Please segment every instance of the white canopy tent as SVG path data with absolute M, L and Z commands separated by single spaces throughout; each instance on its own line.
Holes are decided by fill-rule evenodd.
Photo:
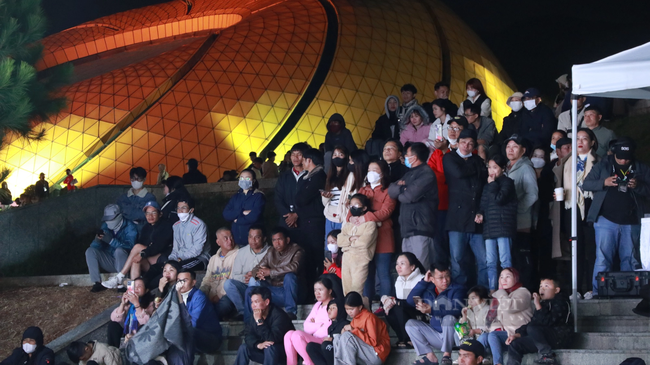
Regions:
M 590 64 L 576 65 L 572 66 L 572 121 L 577 120 L 577 95 L 585 95 L 615 98 L 650 99 L 650 42 L 616 54 Z M 574 316 L 574 326 L 577 333 L 577 211 L 576 207 L 577 197 L 577 189 L 572 189 L 572 248 L 572 277 L 573 297 L 572 304 Z M 572 139 L 572 187 L 577 185 L 576 175 L 577 167 L 577 138 Z M 572 135 L 577 136 L 577 123 L 572 123 Z

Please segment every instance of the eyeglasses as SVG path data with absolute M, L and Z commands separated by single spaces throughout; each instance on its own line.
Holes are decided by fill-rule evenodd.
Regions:
M 459 127 L 448 127 L 449 130 L 455 131 L 459 131 L 462 129 Z

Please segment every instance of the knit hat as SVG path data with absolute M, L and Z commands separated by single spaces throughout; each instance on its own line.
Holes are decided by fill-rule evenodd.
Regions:
M 42 346 L 44 342 L 44 336 L 42 331 L 39 327 L 33 326 L 32 327 L 28 327 L 23 334 L 22 339 L 23 341 L 27 338 L 34 339 L 37 345 L 38 346 Z

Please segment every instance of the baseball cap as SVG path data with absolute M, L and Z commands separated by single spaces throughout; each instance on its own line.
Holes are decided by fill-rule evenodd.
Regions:
M 538 89 L 534 88 L 528 88 L 523 95 L 523 98 L 535 98 L 540 96 L 540 93 Z
M 572 142 L 571 138 L 564 137 L 557 140 L 556 145 L 556 149 L 560 149 L 563 146 L 568 144 L 572 144 Z
M 104 214 L 102 220 L 103 221 L 109 221 L 115 219 L 121 212 L 120 207 L 116 204 L 108 204 L 104 209 Z
M 483 357 L 485 356 L 485 349 L 483 345 L 478 341 L 473 339 L 469 339 L 462 342 L 461 343 L 459 347 L 462 350 L 474 353 L 475 356 L 478 357 L 480 356 Z
M 159 204 L 155 201 L 148 201 L 144 206 L 142 210 L 145 211 L 147 207 L 153 207 L 157 210 L 159 211 L 161 210 Z
M 614 153 L 616 158 L 621 159 L 629 160 L 633 159 L 635 147 L 633 143 L 631 143 L 628 141 L 623 141 L 625 142 L 617 143 L 614 147 Z
M 455 122 L 459 125 L 466 129 L 468 128 L 469 124 L 467 120 L 464 116 L 456 116 L 452 118 L 451 119 L 448 123 Z

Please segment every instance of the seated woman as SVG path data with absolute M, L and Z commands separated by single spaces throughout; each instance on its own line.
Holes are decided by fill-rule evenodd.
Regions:
M 357 292 L 352 291 L 345 296 L 345 310 L 352 319 L 351 323 L 343 327 L 341 334 L 334 342 L 334 350 L 335 360 L 336 364 L 354 365 L 359 362 L 364 364 L 379 365 L 384 363 L 390 352 L 390 338 L 385 323 L 364 307 L 361 295 Z
M 447 112 L 446 108 L 448 100 L 446 99 L 437 99 L 432 102 L 432 110 L 433 114 L 436 119 L 431 125 L 430 131 L 428 139 L 432 141 L 438 140 L 440 141 L 448 139 L 448 133 L 449 123 L 452 118 Z M 441 134 L 438 132 L 442 132 Z
M 239 184 L 240 190 L 234 195 L 231 198 L 223 211 L 223 215 L 224 219 L 232 223 L 231 231 L 237 245 L 241 247 L 248 244 L 248 233 L 251 226 L 256 223 L 263 224 L 263 214 L 266 201 L 264 193 L 258 190 L 259 184 L 256 175 L 253 171 L 247 169 L 241 172 L 239 180 Z
M 38 327 L 28 327 L 23 334 L 21 343 L 21 347 L 14 349 L 11 355 L 0 362 L 1 365 L 55 365 L 55 356 L 53 351 L 49 348 L 44 346 L 44 338 L 42 330 Z
M 519 272 L 513 268 L 504 268 L 501 272 L 499 280 L 499 290 L 492 294 L 493 299 L 487 317 L 486 321 L 491 322 L 496 318 L 501 324 L 504 331 L 498 331 L 490 332 L 488 336 L 488 341 L 493 357 L 493 365 L 504 365 L 502 354 L 503 352 L 503 345 L 508 346 L 513 339 L 518 328 L 530 322 L 532 317 L 531 294 L 519 281 Z
M 422 107 L 418 105 L 413 105 L 405 114 L 404 123 L 402 127 L 403 129 L 400 136 L 400 141 L 406 148 L 408 143 L 410 144 L 418 142 L 427 144 L 430 132 L 430 123 L 428 115 Z
M 154 311 L 153 295 L 149 293 L 142 278 L 138 278 L 133 281 L 133 291 L 128 290 L 123 294 L 120 305 L 111 313 L 111 322 L 109 322 L 107 330 L 107 345 L 115 347 L 120 347 L 120 338 L 124 335 L 134 334 L 140 327 L 145 325 Z
M 178 273 L 183 269 L 179 262 L 170 260 L 165 263 L 163 267 L 162 276 L 159 281 L 158 287 L 152 290 L 151 292 L 155 297 L 154 302 L 154 306 L 157 308 L 172 287 L 176 285 Z
M 298 355 L 302 356 L 304 365 L 311 365 L 313 364 L 306 350 L 307 343 L 314 343 L 321 344 L 328 335 L 328 329 L 332 322 L 328 314 L 328 305 L 333 299 L 333 293 L 332 282 L 327 278 L 322 278 L 314 284 L 314 294 L 317 301 L 304 323 L 304 331 L 292 330 L 287 332 L 284 337 L 284 344 L 287 361 L 287 365 L 298 365 Z
M 185 197 L 190 195 L 184 186 L 184 183 L 182 178 L 178 176 L 169 176 L 164 182 L 163 191 L 165 195 L 163 199 L 163 204 L 161 210 L 161 214 L 162 218 L 171 220 L 172 224 L 179 220 L 176 210 L 179 198 Z
M 347 319 L 347 313 L 343 309 L 339 310 L 338 307 L 343 305 L 337 304 L 335 300 L 330 300 L 327 306 L 327 312 L 331 323 L 327 331 L 327 337 L 323 339 L 322 343 L 314 342 L 307 343 L 306 350 L 313 364 L 318 365 L 334 365 L 334 356 L 333 339 L 334 335 L 339 335 L 344 327 L 350 323 Z
M 164 262 L 171 251 L 173 246 L 173 236 L 172 221 L 168 219 L 162 219 L 162 213 L 157 201 L 150 201 L 145 204 L 143 209 L 147 223 L 144 226 L 138 238 L 138 242 L 131 250 L 122 270 L 116 275 L 102 282 L 102 286 L 111 289 L 116 288 L 121 285 L 126 274 L 130 273 L 130 278 L 136 278 L 140 277 L 142 272 L 147 272 L 151 265 L 156 264 L 160 260 Z
M 399 275 L 395 283 L 395 297 L 384 295 L 381 298 L 382 305 L 386 314 L 387 321 L 396 333 L 397 337 L 396 349 L 412 349 L 413 347 L 405 330 L 405 324 L 410 319 L 415 319 L 420 312 L 408 304 L 406 300 L 414 286 L 424 278 L 424 273 L 426 270 L 422 264 L 412 252 L 404 252 L 397 257 L 396 270 Z

